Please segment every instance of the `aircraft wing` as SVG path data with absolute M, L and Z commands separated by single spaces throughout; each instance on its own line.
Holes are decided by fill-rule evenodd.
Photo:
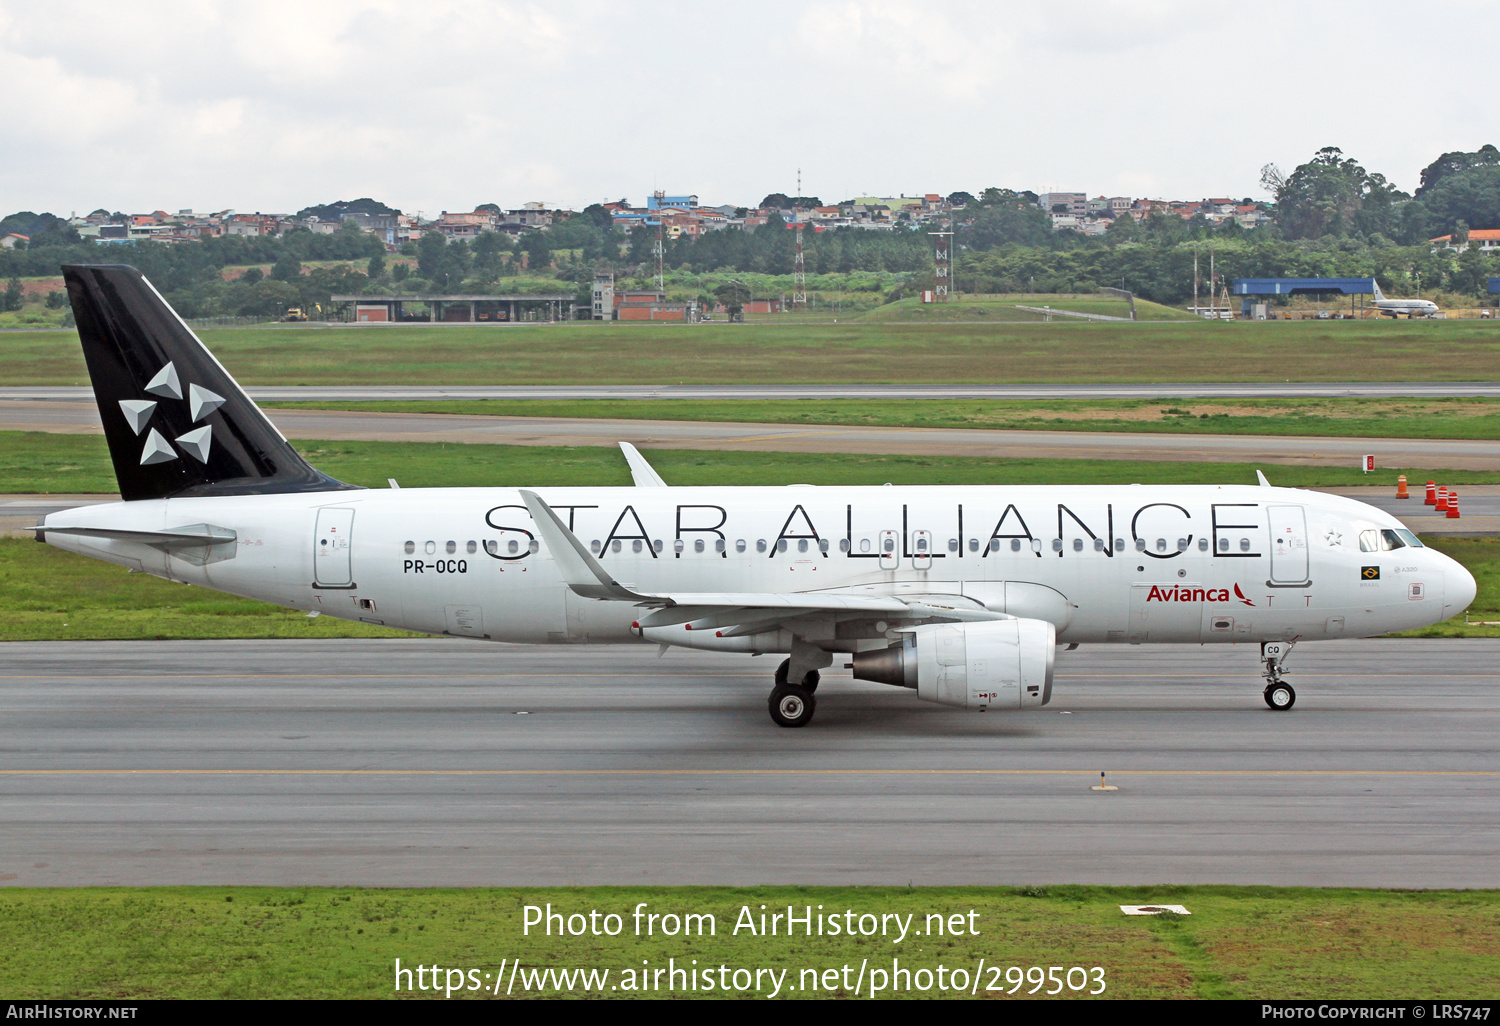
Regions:
M 781 593 L 642 593 L 618 582 L 535 492 L 523 489 L 519 492 L 532 516 L 538 532 L 562 572 L 565 583 L 578 595 L 602 600 L 625 601 L 653 608 L 636 622 L 642 628 L 687 624 L 690 630 L 734 625 L 735 630 L 723 632 L 725 637 L 761 631 L 805 616 L 828 615 L 843 618 L 884 616 L 896 620 L 924 619 L 977 620 L 1004 619 L 1008 616 L 978 607 L 956 606 L 947 601 L 919 595 L 901 597 L 866 593 L 828 592 Z

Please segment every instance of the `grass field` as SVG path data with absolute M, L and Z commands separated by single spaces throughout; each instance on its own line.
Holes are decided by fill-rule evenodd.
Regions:
M 1256 464 L 1109 460 L 989 459 L 968 457 L 711 451 L 651 449 L 650 462 L 673 485 L 735 485 L 817 483 L 822 485 L 939 484 L 1096 484 L 1255 483 Z M 558 447 L 400 442 L 296 440 L 296 446 L 313 465 L 342 481 L 382 488 L 392 476 L 407 487 L 627 485 L 632 481 L 617 449 L 602 446 Z M 103 436 L 0 431 L 0 493 L 111 493 L 117 489 Z M 1287 465 L 1267 470 L 1274 485 L 1290 487 L 1340 487 L 1372 484 L 1371 478 L 1355 467 Z M 1468 471 L 1386 467 L 1380 479 L 1394 485 L 1395 476 L 1404 472 L 1413 483 L 1437 476 L 1452 485 L 1500 483 L 1500 471 Z
M 1469 439 L 1500 439 L 1500 399 L 1331 399 L 1285 400 L 776 400 L 684 400 L 471 400 L 349 403 L 271 403 L 272 407 L 474 415 L 921 427 L 1277 435 Z
M 261 327 L 203 331 L 205 342 L 243 384 L 476 384 L 1070 382 L 1248 381 L 1425 381 L 1490 380 L 1500 366 L 1500 323 L 1475 321 L 1226 323 L 1186 322 L 1006 324 L 934 324 L 904 323 L 693 325 L 593 323 L 522 326 Z M 88 383 L 75 332 L 37 331 L 0 335 L 0 380 L 9 385 Z
M 1044 315 L 1020 308 L 1026 306 L 1126 318 L 1130 317 L 1130 304 L 1127 300 L 1097 295 L 1035 294 L 1031 295 L 961 295 L 946 304 L 922 304 L 919 299 L 908 299 L 874 308 L 861 316 L 861 323 L 922 322 L 943 323 L 976 321 L 1041 323 Z M 1194 321 L 1200 319 L 1184 310 L 1137 299 L 1135 305 L 1137 318 L 1142 321 Z
M 0 892 L 0 989 L 9 999 L 368 998 L 448 999 L 445 991 L 419 990 L 412 972 L 397 995 L 395 967 L 440 966 L 458 998 L 561 996 L 666 996 L 668 966 L 711 968 L 715 988 L 696 997 L 771 996 L 774 978 L 763 974 L 758 995 L 752 977 L 756 969 L 784 970 L 780 997 L 866 997 L 884 970 L 887 997 L 1016 996 L 1057 988 L 1057 1000 L 1085 998 L 1103 982 L 1101 998 L 1382 999 L 1493 999 L 1500 994 L 1500 896 L 1494 891 L 1386 891 L 1251 887 L 1037 887 L 1023 888 L 588 888 L 436 890 L 212 887 L 182 888 L 11 889 Z M 746 909 L 758 926 L 762 906 L 817 915 L 902 916 L 911 931 L 899 942 L 892 936 L 764 936 L 732 931 Z M 557 912 L 620 916 L 616 937 L 523 934 L 525 907 L 550 905 Z M 647 913 L 712 915 L 713 936 L 636 935 L 632 912 L 643 901 Z M 534 980 L 540 969 L 609 971 L 607 978 L 560 990 L 556 977 Z M 1126 917 L 1118 906 L 1152 902 L 1182 904 L 1190 916 Z M 891 989 L 893 959 L 910 972 L 910 989 Z M 956 915 L 962 931 L 938 936 L 934 917 Z M 938 965 L 963 972 L 943 991 L 936 987 Z M 1037 982 L 1051 966 L 1063 966 L 1060 983 Z M 639 975 L 644 968 L 664 970 L 659 977 Z

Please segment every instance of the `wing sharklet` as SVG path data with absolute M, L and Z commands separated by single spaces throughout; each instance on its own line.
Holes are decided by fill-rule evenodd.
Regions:
M 618 444 L 630 469 L 634 485 L 638 487 L 669 487 L 634 445 L 628 442 L 620 441 Z

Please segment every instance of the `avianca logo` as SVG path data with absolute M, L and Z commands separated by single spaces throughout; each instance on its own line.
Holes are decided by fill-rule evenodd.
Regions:
M 1225 589 L 1152 586 L 1146 598 L 1147 602 L 1230 602 L 1230 592 Z M 1254 606 L 1253 602 L 1248 599 L 1237 584 L 1232 587 L 1236 598 L 1247 606 Z

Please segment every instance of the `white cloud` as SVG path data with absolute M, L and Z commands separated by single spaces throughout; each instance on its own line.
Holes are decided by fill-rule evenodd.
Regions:
M 1398 43 L 1462 23 L 1462 53 L 1487 53 L 1499 35 L 1480 0 L 1437 0 L 1417 14 L 1396 0 L 1310 5 L 1274 0 L 1253 10 L 1218 0 L 1081 0 L 921 3 L 904 0 L 770 0 L 730 3 L 485 0 L 235 0 L 91 2 L 0 0 L 0 61 L 7 87 L 0 113 L 0 192 L 12 207 L 51 209 L 188 207 L 280 210 L 367 193 L 406 209 L 433 211 L 481 202 L 581 204 L 625 195 L 638 200 L 654 185 L 718 201 L 753 202 L 770 190 L 792 190 L 799 165 L 807 192 L 823 195 L 972 190 L 991 185 L 1153 195 L 1258 194 L 1258 167 L 1271 160 L 1290 168 L 1330 142 L 1410 190 L 1419 169 L 1445 149 L 1478 147 L 1488 99 L 1474 74 L 1448 71 Z

